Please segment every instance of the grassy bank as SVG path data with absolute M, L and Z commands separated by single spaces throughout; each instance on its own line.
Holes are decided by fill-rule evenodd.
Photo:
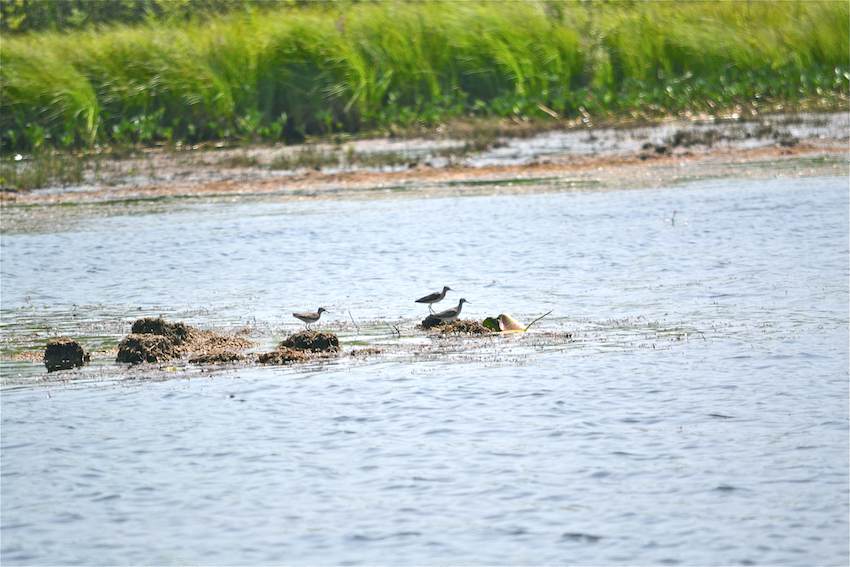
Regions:
M 197 23 L 157 23 L 64 33 L 44 32 L 4 37 L 0 60 L 0 135 L 5 152 L 116 143 L 193 142 L 210 139 L 297 140 L 306 135 L 433 123 L 460 116 L 513 116 L 521 118 L 651 116 L 688 112 L 713 113 L 740 105 L 750 111 L 803 103 L 821 108 L 846 108 L 850 81 L 848 6 L 845 2 L 802 1 L 775 3 L 711 2 L 687 3 L 459 2 L 327 4 L 305 8 L 289 8 L 266 4 L 264 11 L 247 10 Z

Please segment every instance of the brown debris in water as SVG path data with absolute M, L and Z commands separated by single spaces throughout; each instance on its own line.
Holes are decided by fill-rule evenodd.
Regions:
M 142 318 L 133 323 L 131 334 L 119 343 L 116 361 L 134 364 L 145 362 L 161 362 L 190 355 L 190 363 L 214 363 L 235 361 L 245 359 L 241 352 L 253 344 L 243 337 L 224 335 L 211 331 L 201 330 L 181 322 L 171 323 L 159 318 Z
M 424 330 L 435 329 L 440 333 L 445 335 L 450 334 L 466 334 L 479 335 L 490 334 L 492 331 L 484 326 L 480 322 L 473 320 L 463 320 L 459 319 L 451 322 L 444 322 L 431 314 L 420 323 L 419 328 Z
M 325 333 L 314 331 L 303 331 L 292 335 L 280 343 L 279 347 L 286 347 L 301 350 L 305 350 L 313 352 L 332 352 L 339 351 L 339 341 L 337 336 L 332 333 Z
M 149 334 L 130 334 L 119 343 L 116 362 L 136 364 L 144 362 L 160 362 L 180 357 L 183 352 L 170 338 L 163 335 Z
M 493 333 L 491 330 L 483 326 L 480 322 L 473 320 L 458 320 L 444 324 L 439 327 L 439 332 L 442 334 L 463 334 L 481 335 Z
M 189 362 L 195 364 L 210 364 L 236 362 L 245 360 L 245 356 L 240 353 L 232 351 L 220 351 L 218 352 L 202 353 L 189 359 Z
M 132 333 L 119 342 L 116 362 L 136 364 L 144 362 L 160 362 L 181 356 L 182 351 L 170 338 L 163 335 L 149 334 L 136 334 Z
M 188 361 L 194 363 L 209 363 L 239 361 L 246 358 L 240 353 L 254 344 L 243 336 L 224 335 L 211 331 L 192 329 L 192 338 L 188 347 L 193 357 Z
M 418 327 L 420 329 L 427 330 L 439 326 L 443 324 L 442 320 L 434 316 L 429 314 L 426 318 L 422 320 L 422 321 Z
M 33 351 L 35 350 L 25 351 L 15 352 L 8 355 L 8 360 L 18 362 L 27 362 L 36 363 L 43 362 L 44 358 L 44 350 Z
M 312 358 L 309 352 L 286 347 L 279 346 L 275 351 L 260 354 L 257 361 L 263 364 L 275 364 L 279 365 L 294 362 L 303 362 Z
M 169 339 L 173 344 L 178 346 L 191 339 L 196 329 L 181 322 L 175 323 L 170 323 L 161 318 L 143 318 L 135 321 L 132 326 L 131 330 L 131 334 L 155 335 L 160 335 Z
M 49 340 L 44 351 L 43 360 L 48 372 L 70 369 L 77 367 L 81 367 L 90 360 L 90 356 L 77 341 L 67 337 L 60 337 Z
M 301 362 L 318 358 L 336 355 L 340 350 L 338 337 L 334 334 L 306 330 L 292 335 L 280 343 L 275 350 L 267 353 L 260 354 L 257 361 L 264 364 L 284 364 L 292 362 Z
M 367 347 L 354 350 L 350 353 L 350 356 L 355 357 L 366 357 L 378 355 L 383 353 L 385 351 L 383 349 L 375 347 Z
M 250 347 L 253 343 L 244 337 L 224 335 L 210 331 L 205 331 L 193 329 L 193 338 L 191 342 L 192 355 L 188 362 L 198 364 L 210 364 L 243 361 L 246 357 L 240 352 Z

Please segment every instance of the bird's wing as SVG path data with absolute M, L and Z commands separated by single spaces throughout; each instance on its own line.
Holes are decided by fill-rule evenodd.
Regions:
M 440 293 L 432 293 L 427 295 L 416 300 L 414 301 L 421 303 L 432 302 L 436 300 L 440 297 Z

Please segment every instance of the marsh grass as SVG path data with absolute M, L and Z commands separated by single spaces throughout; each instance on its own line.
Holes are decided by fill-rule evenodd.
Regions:
M 260 11 L 251 9 L 198 22 L 161 22 L 60 33 L 44 32 L 5 37 L 0 52 L 0 136 L 4 150 L 36 150 L 47 147 L 90 147 L 96 144 L 194 143 L 202 140 L 299 141 L 308 136 L 386 127 L 413 128 L 459 117 L 510 117 L 517 120 L 598 119 L 610 116 L 647 117 L 681 113 L 716 113 L 729 109 L 750 114 L 802 105 L 818 108 L 847 108 L 850 81 L 848 3 L 800 0 L 777 3 L 745 2 L 443 2 L 321 3 L 299 8 L 279 5 Z
M 318 148 L 311 146 L 306 146 L 293 152 L 281 154 L 272 159 L 268 167 L 273 170 L 285 170 L 308 169 L 320 170 L 325 167 L 336 167 L 340 165 L 340 157 L 338 152 Z
M 84 160 L 72 154 L 48 150 L 39 152 L 31 156 L 25 161 L 19 163 L 11 159 L 5 158 L 0 161 L 0 187 L 9 188 L 15 190 L 29 190 L 54 185 L 69 185 L 78 184 L 84 180 L 85 166 Z

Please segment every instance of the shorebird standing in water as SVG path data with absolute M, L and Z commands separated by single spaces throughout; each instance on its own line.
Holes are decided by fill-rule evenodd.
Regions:
M 453 308 L 434 314 L 433 317 L 440 319 L 444 323 L 455 321 L 459 316 L 461 312 L 463 304 L 469 302 L 465 299 L 461 298 L 457 306 Z
M 444 286 L 441 292 L 435 292 L 415 300 L 416 303 L 428 304 L 430 310 L 433 314 L 433 304 L 439 302 L 445 298 L 447 291 L 451 291 L 451 288 L 447 286 Z
M 309 325 L 318 321 L 322 313 L 328 311 L 320 306 L 316 312 L 300 312 L 292 313 L 293 317 L 298 319 L 305 323 L 307 329 L 310 329 Z

